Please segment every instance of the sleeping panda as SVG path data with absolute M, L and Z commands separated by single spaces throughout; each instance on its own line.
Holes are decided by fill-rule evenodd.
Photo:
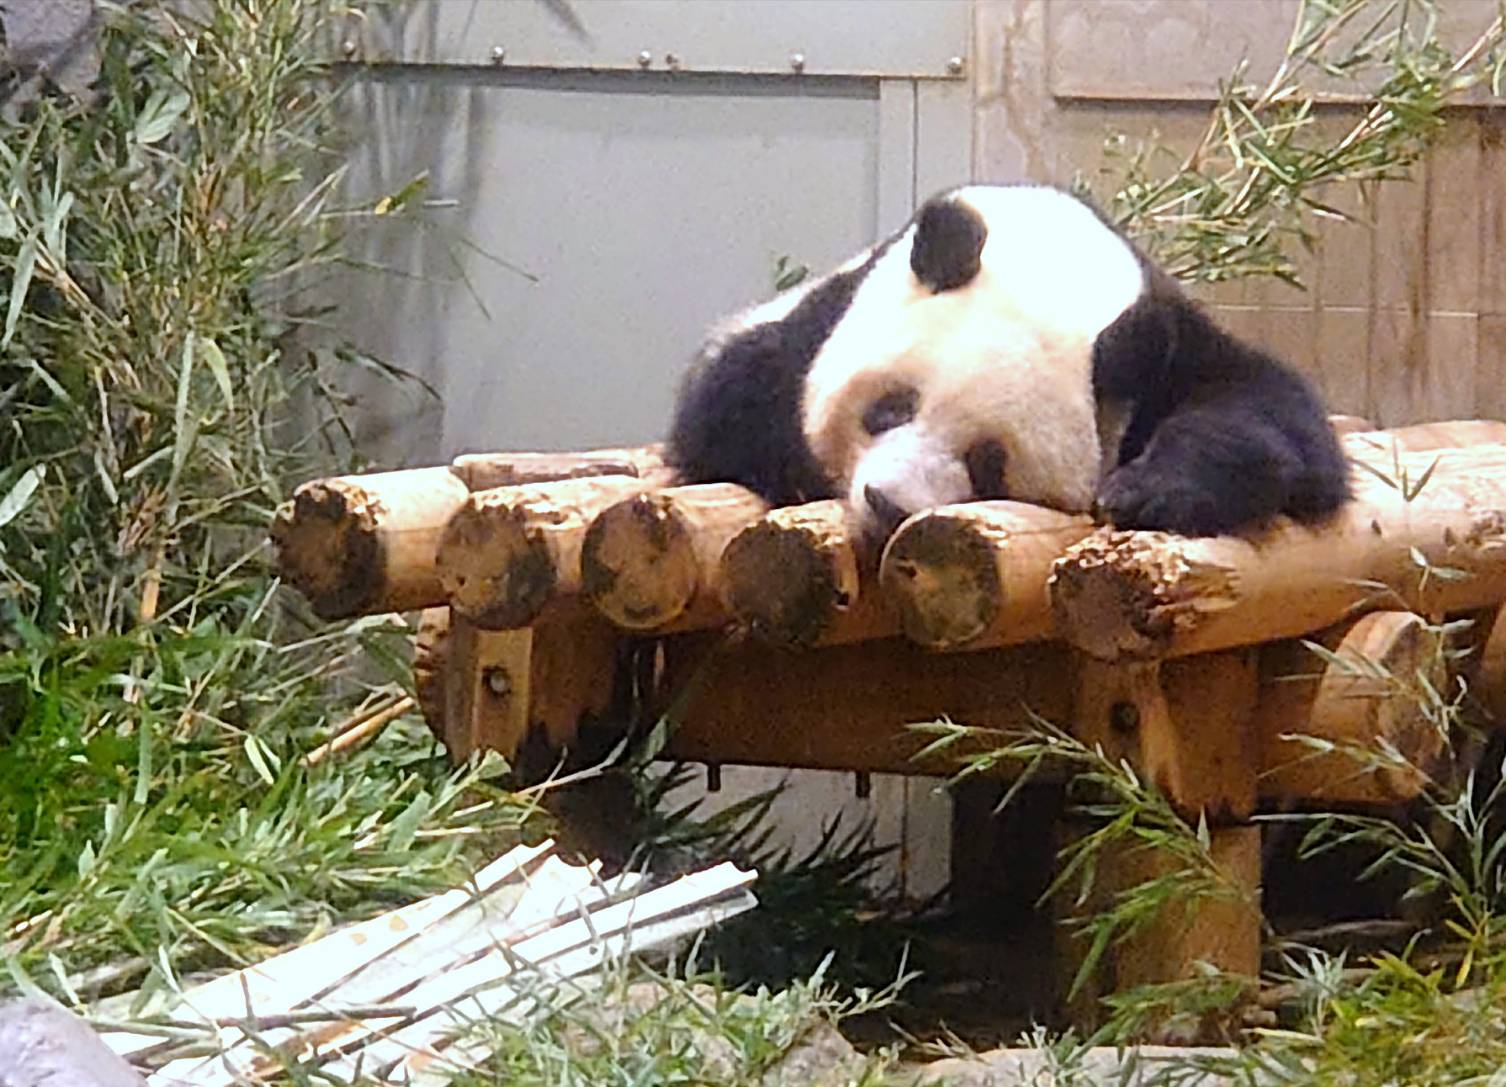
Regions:
M 867 537 L 881 541 L 906 517 L 926 507 L 974 499 L 1008 498 L 1094 516 L 1117 527 L 1203 536 L 1255 529 L 1280 514 L 1313 523 L 1336 511 L 1350 496 L 1347 463 L 1320 400 L 1304 377 L 1227 333 L 1089 205 L 1059 189 L 1030 185 L 978 186 L 949 190 L 929 200 L 901 230 L 822 278 L 798 286 L 714 329 L 682 387 L 666 445 L 669 462 L 684 482 L 730 481 L 746 486 L 776 506 L 843 496 Z

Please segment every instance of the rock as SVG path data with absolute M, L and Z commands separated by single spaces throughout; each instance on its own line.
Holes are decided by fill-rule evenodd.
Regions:
M 54 1001 L 38 998 L 13 1001 L 0 1006 L 0 1087 L 146 1087 L 143 1078 L 99 1039 L 90 1026 Z

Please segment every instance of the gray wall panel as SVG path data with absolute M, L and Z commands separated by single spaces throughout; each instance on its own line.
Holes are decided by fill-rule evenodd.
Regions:
M 438 456 L 502 448 L 556 449 L 654 440 L 662 431 L 678 380 L 709 321 L 770 293 L 776 257 L 784 253 L 819 270 L 839 262 L 872 239 L 877 222 L 877 88 L 869 81 L 844 81 L 782 94 L 752 78 L 678 80 L 647 93 L 633 77 L 575 75 L 532 85 L 432 72 L 366 80 L 356 93 L 354 124 L 372 136 L 356 159 L 355 193 L 367 197 L 397 188 L 412 174 L 429 169 L 429 197 L 453 204 L 425 215 L 433 223 L 414 244 L 413 224 L 397 221 L 372 233 L 366 260 L 399 267 L 414 279 L 395 282 L 352 312 L 364 336 L 438 386 L 445 400 Z

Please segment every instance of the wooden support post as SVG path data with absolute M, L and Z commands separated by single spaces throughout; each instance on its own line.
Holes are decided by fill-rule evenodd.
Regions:
M 601 617 L 579 604 L 555 609 L 532 628 L 498 631 L 484 629 L 459 616 L 453 616 L 445 648 L 445 709 L 441 735 L 452 756 L 460 760 L 479 750 L 495 750 L 514 762 L 527 747 L 533 760 L 550 761 L 573 746 L 581 720 L 601 714 L 609 708 L 614 688 L 618 633 Z
M 840 501 L 829 500 L 775 510 L 731 539 L 722 553 L 720 577 L 728 608 L 758 638 L 778 645 L 799 646 L 832 645 L 883 638 L 898 633 L 898 621 L 878 593 L 861 591 L 859 550 L 849 531 L 846 509 Z
M 1361 472 L 1356 477 L 1356 499 L 1325 526 L 1311 528 L 1284 523 L 1252 540 L 1230 537 L 1192 539 L 1157 533 L 1097 532 L 1067 550 L 1055 567 L 1049 586 L 1058 630 L 1068 641 L 1098 658 L 1179 656 L 1305 635 L 1374 608 L 1404 606 L 1425 615 L 1484 607 L 1506 598 L 1506 445 L 1483 445 L 1400 456 L 1412 493 Z M 1429 578 L 1417 557 L 1428 564 L 1458 572 Z
M 1192 829 L 1204 818 L 1209 825 L 1209 893 L 1171 903 L 1137 932 L 1108 951 L 1084 997 L 1089 1003 L 1102 992 L 1189 979 L 1200 961 L 1229 974 L 1248 977 L 1252 994 L 1260 966 L 1259 830 L 1237 823 L 1254 809 L 1258 765 L 1254 729 L 1259 687 L 1256 653 L 1236 651 L 1171 662 L 1139 661 L 1112 663 L 1080 657 L 1072 732 L 1085 743 L 1100 745 L 1109 758 L 1122 759 L 1159 788 Z M 1100 854 L 1090 910 L 1106 908 L 1119 893 L 1164 874 L 1185 859 L 1151 846 L 1128 845 Z M 1076 935 L 1063 931 L 1063 995 L 1077 973 L 1087 949 Z M 1197 1025 L 1193 1040 L 1205 1040 L 1229 1028 L 1231 1021 L 1214 1018 Z M 1081 1001 L 1072 1007 L 1077 1016 L 1091 1011 Z
M 721 554 L 730 538 L 765 515 L 768 505 L 754 493 L 733 484 L 707 484 L 636 495 L 607 508 L 589 526 L 582 545 L 580 567 L 585 594 L 603 615 L 625 629 L 648 631 L 701 629 L 720 625 L 730 618 L 720 590 Z
M 474 492 L 452 516 L 439 541 L 436 560 L 440 578 L 454 611 L 476 625 L 490 629 L 519 628 L 536 622 L 550 602 L 579 595 L 581 544 L 590 524 L 604 509 L 645 489 L 648 483 L 635 477 L 601 476 Z

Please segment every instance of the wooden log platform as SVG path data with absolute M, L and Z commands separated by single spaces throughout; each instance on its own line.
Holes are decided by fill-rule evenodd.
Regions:
M 270 530 L 283 578 L 307 598 L 316 614 L 325 620 L 446 605 L 449 601 L 435 564 L 436 551 L 444 529 L 472 491 L 610 474 L 630 476 L 654 483 L 668 479 L 658 446 L 573 453 L 494 453 L 459 456 L 452 465 L 319 479 L 302 484 L 276 515 Z

